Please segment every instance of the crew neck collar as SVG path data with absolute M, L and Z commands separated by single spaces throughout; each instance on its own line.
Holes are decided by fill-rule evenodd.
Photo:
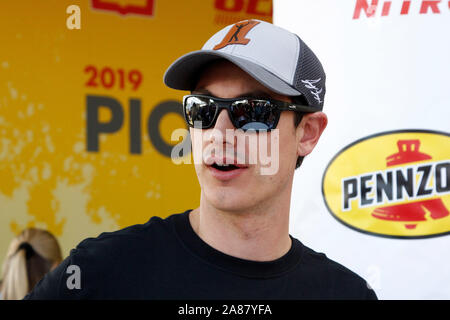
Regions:
M 193 254 L 199 257 L 205 262 L 225 271 L 240 275 L 245 277 L 256 278 L 267 278 L 281 276 L 296 267 L 300 260 L 302 251 L 302 244 L 296 239 L 291 236 L 291 247 L 287 253 L 278 259 L 264 262 L 247 260 L 231 256 L 215 249 L 205 242 L 197 235 L 192 227 L 189 219 L 189 215 L 192 210 L 191 209 L 174 217 L 174 222 L 175 232 L 185 247 Z

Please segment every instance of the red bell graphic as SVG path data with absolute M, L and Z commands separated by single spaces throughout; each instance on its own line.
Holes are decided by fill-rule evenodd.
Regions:
M 429 199 L 411 203 L 401 204 L 376 208 L 372 213 L 373 217 L 384 220 L 399 221 L 404 221 L 406 229 L 414 229 L 418 223 L 415 222 L 425 221 L 430 218 L 437 219 L 445 217 L 450 214 L 448 210 L 441 199 Z M 420 144 L 420 140 L 398 140 L 397 144 L 399 152 L 391 155 L 386 158 L 387 167 L 408 163 L 432 159 L 432 157 L 419 151 Z

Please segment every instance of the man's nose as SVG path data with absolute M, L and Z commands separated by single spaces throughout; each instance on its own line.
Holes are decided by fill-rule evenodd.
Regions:
M 222 109 L 224 110 L 221 110 L 217 118 L 216 122 L 214 126 L 214 129 L 219 130 L 224 134 L 226 133 L 226 129 L 234 129 L 234 125 L 232 123 L 228 113 L 226 109 Z
M 227 136 L 227 130 L 234 130 L 235 128 L 230 120 L 229 115 L 226 109 L 220 110 L 220 112 L 213 128 L 210 128 L 213 130 L 208 130 L 207 141 L 215 141 L 216 143 L 220 141 L 224 143 L 233 144 L 233 139 L 228 140 L 229 133 Z

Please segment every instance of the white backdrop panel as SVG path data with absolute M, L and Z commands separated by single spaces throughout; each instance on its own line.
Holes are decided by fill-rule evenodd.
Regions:
M 439 13 L 433 12 L 434 7 L 428 7 L 426 13 L 419 13 L 424 1 L 411 1 L 408 14 L 400 14 L 404 1 L 392 1 L 388 15 L 381 15 L 384 2 L 380 1 L 369 19 L 363 9 L 358 20 L 353 18 L 358 0 L 274 0 L 274 23 L 298 34 L 319 57 L 327 75 L 327 88 L 324 111 L 329 116 L 329 124 L 316 149 L 305 160 L 303 165 L 295 175 L 291 207 L 291 233 L 307 245 L 341 263 L 362 276 L 373 286 L 380 299 L 450 299 L 450 235 L 418 239 L 404 239 L 380 237 L 356 231 L 338 222 L 327 210 L 321 191 L 322 176 L 331 159 L 343 148 L 356 140 L 385 131 L 415 129 L 450 132 L 450 84 L 448 78 L 450 74 L 450 42 L 447 35 L 450 28 L 450 7 L 446 0 L 436 3 Z

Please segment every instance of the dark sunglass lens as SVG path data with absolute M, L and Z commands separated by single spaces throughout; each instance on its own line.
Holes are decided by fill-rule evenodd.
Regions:
M 272 108 L 272 104 L 268 101 L 262 100 L 243 100 L 235 103 L 231 106 L 231 110 L 236 126 L 244 130 L 248 130 L 252 129 L 257 131 L 264 130 L 268 130 L 273 129 L 275 124 L 277 115 L 277 111 Z
M 201 122 L 201 128 L 208 127 L 212 124 L 217 109 L 217 105 L 214 102 L 207 98 L 197 97 L 188 97 L 185 101 L 185 114 L 189 125 L 193 127 L 196 125 L 196 122 Z

